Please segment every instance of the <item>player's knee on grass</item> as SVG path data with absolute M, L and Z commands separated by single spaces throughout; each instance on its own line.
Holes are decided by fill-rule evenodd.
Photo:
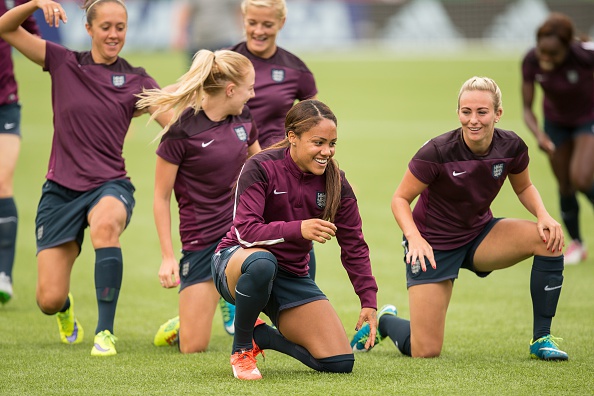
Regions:
M 411 346 L 411 351 L 412 357 L 423 358 L 435 358 L 440 356 L 442 347 L 443 344 L 439 343 L 430 343 L 426 341 L 419 345 Z
M 323 371 L 327 372 L 338 373 L 351 373 L 353 368 L 355 359 L 353 354 L 345 354 L 343 355 L 339 355 L 328 357 L 329 358 L 318 359 L 322 367 Z
M 67 299 L 65 300 L 57 295 L 51 295 L 48 293 L 41 292 L 38 290 L 36 298 L 37 304 L 41 312 L 47 315 L 53 315 L 58 312 L 62 311 L 68 301 Z

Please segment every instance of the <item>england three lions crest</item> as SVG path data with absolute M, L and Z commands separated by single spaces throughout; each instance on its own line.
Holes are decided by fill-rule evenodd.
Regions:
M 285 79 L 285 70 L 283 69 L 272 69 L 271 72 L 271 77 L 274 82 L 279 83 L 284 81 Z
M 494 179 L 497 179 L 501 177 L 504 171 L 505 165 L 504 163 L 497 163 L 492 166 L 492 175 Z
M 126 76 L 124 75 L 112 75 L 112 82 L 113 86 L 118 87 L 118 88 L 124 86 L 124 85 L 126 81 Z
M 322 192 L 317 192 L 316 199 L 316 203 L 319 209 L 324 209 L 326 205 L 326 193 Z
M 572 84 L 576 84 L 579 80 L 579 75 L 577 71 L 575 70 L 570 70 L 566 72 L 567 80 Z
M 247 132 L 244 126 L 237 126 L 239 127 L 234 127 L 234 130 L 238 138 L 242 141 L 247 141 Z

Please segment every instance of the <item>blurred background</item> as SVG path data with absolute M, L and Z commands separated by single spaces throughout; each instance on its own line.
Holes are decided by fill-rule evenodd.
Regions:
M 401 246 L 402 234 L 391 214 L 390 200 L 412 156 L 427 139 L 458 127 L 456 100 L 461 83 L 473 75 L 493 77 L 502 90 L 504 114 L 499 127 L 517 132 L 530 147 L 530 173 L 551 215 L 560 220 L 557 187 L 546 156 L 538 148 L 522 117 L 520 64 L 523 54 L 534 45 L 536 28 L 552 10 L 568 14 L 581 34 L 594 37 L 594 0 L 288 0 L 288 17 L 277 44 L 302 58 L 314 74 L 320 98 L 332 108 L 339 121 L 338 161 L 356 192 L 379 291 L 378 304 L 394 303 L 403 317 L 409 317 Z M 162 289 L 157 278 L 161 255 L 152 210 L 156 143 L 150 143 L 161 130 L 145 116 L 133 120 L 123 149 L 128 172 L 136 188 L 134 216 L 122 239 L 124 257 L 124 287 L 117 313 L 118 359 L 100 362 L 90 356 L 90 339 L 78 347 L 65 348 L 57 342 L 56 321 L 41 314 L 36 306 L 35 213 L 47 167 L 53 131 L 50 78 L 40 67 L 14 51 L 14 59 L 22 106 L 22 149 L 15 176 L 15 194 L 20 213 L 14 278 L 16 296 L 0 312 L 0 395 L 129 394 L 207 394 L 295 394 L 295 381 L 282 378 L 283 366 L 299 374 L 300 365 L 271 351 L 267 370 L 277 376 L 250 390 L 234 381 L 222 356 L 229 353 L 229 338 L 215 317 L 211 353 L 189 356 L 152 346 L 154 331 L 177 311 L 178 291 Z M 526 354 L 530 331 L 529 262 L 481 279 L 463 270 L 449 310 L 444 357 L 437 360 L 400 360 L 392 343 L 384 343 L 372 354 L 366 354 L 353 377 L 313 376 L 306 370 L 299 379 L 299 394 L 360 394 L 359 380 L 370 380 L 374 386 L 364 388 L 375 394 L 534 394 L 536 388 L 550 394 L 592 395 L 594 387 L 592 341 L 594 334 L 594 254 L 585 264 L 568 267 L 554 331 L 566 339 L 571 365 L 540 365 L 529 361 Z M 181 3 L 173 0 L 125 0 L 130 19 L 123 56 L 134 66 L 142 66 L 162 87 L 175 81 L 188 67 L 187 53 L 174 40 L 182 26 L 179 18 Z M 359 314 L 359 304 L 340 261 L 336 242 L 316 246 L 319 286 L 330 297 L 350 336 Z M 89 329 L 97 318 L 93 271 L 94 253 L 88 237 L 72 274 L 71 288 L 79 308 L 77 315 Z M 68 14 L 69 24 L 52 30 L 38 17 L 44 37 L 76 50 L 90 50 L 90 40 L 84 28 L 85 17 L 77 0 L 60 0 Z M 492 207 L 495 216 L 530 218 L 507 182 Z M 581 195 L 583 233 L 592 246 L 594 227 L 591 204 Z M 237 10 L 236 41 L 242 40 L 242 23 Z M 534 107 L 540 118 L 542 98 L 537 96 Z M 177 216 L 173 216 L 173 232 L 177 234 Z
M 563 12 L 573 19 L 579 33 L 594 38 L 594 0 L 287 0 L 288 10 L 287 22 L 279 38 L 279 45 L 291 51 L 338 51 L 364 49 L 375 49 L 421 53 L 448 52 L 478 45 L 497 51 L 514 51 L 523 50 L 534 44 L 534 35 L 537 27 L 551 11 Z M 129 26 L 126 51 L 167 50 L 172 43 L 177 11 L 180 5 L 180 0 L 126 0 L 129 14 Z M 79 25 L 84 19 L 84 14 L 75 0 L 63 0 L 63 4 L 69 16 L 70 23 L 57 31 L 42 24 L 45 36 L 52 40 L 59 41 L 73 49 L 87 48 L 89 40 L 87 34 Z M 237 38 L 241 38 L 239 12 Z

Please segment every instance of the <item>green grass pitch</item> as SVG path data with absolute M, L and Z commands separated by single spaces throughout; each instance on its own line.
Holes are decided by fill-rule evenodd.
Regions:
M 358 354 L 352 375 L 320 374 L 275 351 L 267 352 L 265 361 L 258 360 L 264 381 L 249 383 L 234 380 L 229 363 L 231 338 L 225 333 L 217 310 L 209 352 L 183 356 L 174 348 L 156 348 L 151 343 L 159 324 L 177 314 L 177 291 L 161 289 L 157 277 L 161 254 L 152 216 L 152 188 L 156 144 L 150 142 L 158 132 L 157 124 L 146 126 L 148 116 L 134 120 L 123 151 L 135 189 L 137 204 L 131 224 L 123 235 L 124 279 L 116 320 L 118 356 L 103 359 L 90 357 L 96 312 L 93 272 L 94 253 L 88 236 L 73 270 L 71 288 L 76 300 L 76 313 L 87 333 L 83 344 L 68 346 L 60 343 L 55 318 L 42 315 L 35 304 L 36 267 L 34 229 L 35 212 L 46 170 L 52 136 L 50 77 L 20 55 L 15 58 L 23 108 L 22 149 L 15 179 L 15 193 L 20 215 L 13 301 L 0 309 L 0 395 L 128 395 L 195 394 L 232 395 L 295 394 L 308 395 L 403 394 L 592 395 L 594 391 L 594 351 L 591 344 L 594 334 L 594 258 L 566 269 L 564 286 L 552 333 L 565 339 L 560 346 L 570 354 L 569 362 L 555 363 L 530 360 L 528 350 L 533 322 L 529 290 L 530 260 L 482 279 L 462 270 L 449 308 L 444 349 L 441 358 L 424 360 L 403 357 L 389 340 L 366 354 Z M 401 234 L 390 212 L 390 199 L 412 155 L 429 138 L 457 127 L 456 104 L 458 89 L 466 79 L 476 74 L 494 78 L 502 88 L 504 113 L 500 127 L 516 131 L 531 146 L 531 176 L 553 217 L 559 218 L 555 180 L 544 156 L 521 120 L 519 55 L 493 56 L 478 51 L 431 58 L 415 58 L 372 53 L 357 56 L 308 54 L 302 56 L 317 78 L 320 99 L 328 104 L 338 116 L 339 137 L 336 157 L 357 193 L 374 272 L 379 285 L 378 304 L 394 303 L 403 317 L 408 317 L 408 304 L 400 244 Z M 353 334 L 359 311 L 358 300 L 340 263 L 336 241 L 316 246 L 318 282 L 338 311 L 349 337 Z M 172 82 L 185 71 L 184 55 L 172 53 L 135 54 L 124 55 L 133 65 L 142 65 L 162 86 Z M 493 206 L 495 216 L 531 218 L 507 184 Z M 594 224 L 592 206 L 581 197 L 583 234 L 593 247 Z

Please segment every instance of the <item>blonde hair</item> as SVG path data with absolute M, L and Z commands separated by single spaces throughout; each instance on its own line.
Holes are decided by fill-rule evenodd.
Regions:
M 242 13 L 245 15 L 249 6 L 259 7 L 272 8 L 276 10 L 277 17 L 282 20 L 282 19 L 286 18 L 287 12 L 287 8 L 285 0 L 243 0 L 241 6 Z
M 181 76 L 178 80 L 177 88 L 172 92 L 168 92 L 161 89 L 144 89 L 142 94 L 136 95 L 140 98 L 136 105 L 138 109 L 142 109 L 155 106 L 156 110 L 151 116 L 149 122 L 153 120 L 160 114 L 173 110 L 173 117 L 157 137 L 158 138 L 167 132 L 170 126 L 176 122 L 184 111 L 189 107 L 194 109 L 195 115 L 201 108 L 202 98 L 206 95 L 214 95 L 225 90 L 228 83 L 241 84 L 247 76 L 249 70 L 253 68 L 251 61 L 243 55 L 233 51 L 221 50 L 214 52 L 207 50 L 200 50 L 194 56 L 192 64 L 188 72 Z
M 502 106 L 502 95 L 500 89 L 493 79 L 486 77 L 480 77 L 474 76 L 466 81 L 462 86 L 459 92 L 458 99 L 458 104 L 457 108 L 460 109 L 460 99 L 463 93 L 467 91 L 485 91 L 491 93 L 494 107 L 494 111 L 497 112 Z

